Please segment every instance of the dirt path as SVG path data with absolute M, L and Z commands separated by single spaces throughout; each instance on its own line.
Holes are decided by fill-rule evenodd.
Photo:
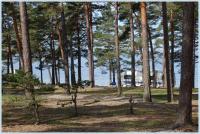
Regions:
M 34 121 L 30 113 L 27 109 L 22 108 L 18 108 L 10 105 L 3 105 L 3 123 L 2 130 L 6 132 L 10 131 L 17 132 L 45 132 L 49 131 L 54 132 L 64 131 L 73 132 L 112 132 L 135 131 L 171 131 L 169 128 L 174 122 L 177 115 L 176 109 L 177 105 L 175 104 L 159 103 L 142 103 L 141 98 L 134 96 L 134 99 L 138 101 L 134 105 L 134 115 L 129 114 L 129 109 L 128 96 L 117 97 L 114 89 L 110 89 L 109 94 L 102 91 L 109 92 L 105 89 L 98 89 L 93 92 L 83 92 L 78 95 L 78 110 L 79 116 L 74 116 L 74 108 L 72 103 L 64 107 L 57 105 L 57 102 L 63 100 L 68 100 L 72 97 L 66 95 L 61 91 L 57 91 L 53 94 L 45 94 L 39 95 L 42 99 L 39 110 L 42 123 L 38 125 L 32 125 Z M 194 104 L 193 110 L 196 114 L 198 108 L 196 101 Z M 192 128 L 192 131 L 197 131 L 197 128 Z M 193 119 L 197 121 L 197 117 Z

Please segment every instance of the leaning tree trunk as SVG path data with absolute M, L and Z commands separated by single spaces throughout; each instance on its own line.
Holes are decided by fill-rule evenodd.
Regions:
M 143 76 L 144 88 L 143 101 L 145 102 L 149 102 L 153 101 L 151 99 L 150 87 L 149 68 L 148 47 L 148 41 L 147 36 L 148 38 L 147 29 L 147 19 L 146 8 L 146 4 L 145 2 L 141 2 L 140 4 L 141 14 L 141 23 L 142 31 L 141 35 L 142 41 L 143 50 L 142 54 L 143 60 Z
M 32 63 L 31 52 L 29 36 L 28 25 L 28 16 L 26 7 L 26 3 L 25 2 L 21 2 L 19 3 L 20 11 L 21 28 L 22 30 L 22 38 L 23 54 L 24 68 L 24 72 L 27 73 L 31 73 L 32 75 Z M 36 119 L 36 123 L 39 123 L 39 116 L 38 109 L 38 105 L 35 99 L 34 91 L 33 88 L 35 87 L 29 87 L 31 88 L 27 88 L 25 89 L 25 93 L 27 97 L 27 98 L 31 99 L 31 106 L 33 106 L 34 110 L 34 114 Z
M 67 37 L 65 29 L 65 18 L 63 6 L 62 4 L 61 11 L 61 28 L 58 28 L 58 29 L 59 45 L 61 53 L 62 61 L 64 65 L 65 73 L 65 82 L 67 90 L 66 93 L 69 94 L 70 94 L 70 90 L 69 75 L 69 71 L 68 56 L 68 46 L 66 38 L 67 38 Z
M 118 7 L 119 5 L 117 1 L 115 4 L 115 12 L 116 10 L 115 19 L 115 40 L 116 54 L 117 71 L 117 81 L 118 91 L 118 95 L 121 96 L 122 94 L 121 79 L 120 63 L 120 50 L 118 32 Z
M 87 34 L 88 50 L 88 57 L 89 73 L 89 81 L 91 82 L 90 85 L 92 87 L 94 87 L 94 75 L 93 68 L 94 70 L 93 66 L 94 68 L 93 63 L 93 51 L 92 40 L 91 42 L 92 37 L 91 30 L 92 32 L 91 28 L 91 24 L 90 19 L 91 21 L 90 16 L 90 6 L 87 2 L 84 6 L 86 21 L 86 28 Z
M 191 124 L 192 122 L 192 75 L 193 67 L 192 69 L 193 52 L 194 42 L 193 44 L 194 38 L 194 33 L 193 35 L 194 29 L 194 3 L 190 2 L 185 2 L 183 5 L 183 43 L 182 50 L 181 77 L 180 89 L 179 102 L 178 118 L 176 124 L 179 125 Z
M 22 49 L 22 44 L 18 29 L 16 16 L 16 12 L 14 6 L 14 4 L 13 3 L 9 3 L 11 4 L 12 13 L 11 13 L 13 20 L 13 28 L 15 32 L 17 45 L 17 49 L 19 54 L 20 64 L 19 69 L 21 69 L 22 68 L 23 70 L 23 64 L 24 64 L 23 60 Z
M 129 10 L 130 13 L 129 14 L 130 28 L 131 44 L 131 86 L 135 87 L 135 51 L 134 36 L 134 31 L 133 18 L 133 14 L 132 16 L 133 12 L 133 6 L 131 2 L 130 5 L 131 3 L 130 8 L 130 12 Z
M 167 80 L 167 98 L 168 102 L 174 101 L 173 100 L 173 95 L 171 81 L 170 70 L 171 66 L 170 68 L 169 56 L 170 58 L 169 54 L 170 56 L 169 51 L 169 46 L 168 31 L 167 15 L 167 11 L 166 2 L 162 2 L 162 7 L 163 23 L 164 39 L 164 50 L 165 66 L 165 73 Z
M 170 25 L 171 37 L 170 41 L 171 39 L 171 79 L 172 83 L 170 84 L 172 84 L 172 88 L 173 88 L 175 84 L 174 75 L 174 23 L 173 14 L 173 10 L 171 10 L 170 17 Z

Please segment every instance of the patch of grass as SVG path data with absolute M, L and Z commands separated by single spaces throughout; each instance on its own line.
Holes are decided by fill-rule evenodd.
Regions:
M 3 105 L 7 105 L 20 106 L 28 106 L 29 102 L 29 101 L 26 97 L 25 95 L 10 95 L 6 94 L 2 96 L 2 99 Z M 38 102 L 41 101 L 41 97 L 37 96 L 36 95 L 36 99 Z
M 50 85 L 44 85 L 40 87 L 40 88 L 34 91 L 37 93 L 50 93 L 55 91 L 55 87 Z

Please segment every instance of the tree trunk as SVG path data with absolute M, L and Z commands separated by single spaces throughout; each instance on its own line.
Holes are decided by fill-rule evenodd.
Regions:
M 51 72 L 52 74 L 51 77 L 52 75 L 51 79 L 52 77 L 51 81 L 52 85 L 55 85 L 55 53 L 53 49 L 54 41 L 53 32 L 51 32 L 50 37 L 50 41 L 51 39 L 50 44 L 51 55 L 52 61 L 52 71 Z
M 167 80 L 167 98 L 168 102 L 169 102 L 173 101 L 173 97 L 172 88 L 170 74 L 171 70 L 170 72 L 171 69 L 169 60 L 170 55 L 169 57 L 170 53 L 169 55 L 169 46 L 168 31 L 167 15 L 167 11 L 166 2 L 162 2 L 162 7 L 163 23 L 164 39 L 164 50 L 165 66 L 165 73 Z
M 9 74 L 10 73 L 10 53 L 9 53 L 9 45 L 10 45 L 9 42 L 7 42 L 7 49 L 6 50 L 7 51 L 7 74 Z M 8 40 L 7 40 L 8 41 Z
M 24 70 L 25 72 L 29 72 L 32 73 L 32 60 L 31 55 L 30 42 L 29 38 L 28 23 L 28 18 L 27 14 L 26 5 L 24 2 L 20 2 L 20 17 L 21 21 L 22 37 L 23 53 L 24 66 Z
M 75 74 L 74 65 L 73 51 L 73 49 L 72 44 L 73 46 L 72 42 L 72 38 L 71 36 L 70 48 L 70 52 L 71 66 L 71 84 L 72 86 L 76 84 Z
M 24 66 L 24 72 L 27 73 L 31 73 L 32 75 L 32 60 L 31 55 L 30 42 L 29 38 L 28 23 L 28 17 L 27 13 L 26 4 L 25 2 L 21 2 L 19 3 L 20 11 L 21 28 L 22 30 L 22 40 L 23 52 L 22 50 L 23 54 Z M 38 109 L 38 105 L 35 99 L 34 91 L 33 88 L 35 87 L 29 87 L 31 88 L 26 88 L 25 90 L 25 94 L 27 97 L 27 98 L 31 99 L 31 106 L 33 106 L 34 110 L 34 114 L 36 119 L 36 123 L 39 123 L 39 116 Z
M 118 29 L 118 7 L 119 5 L 117 1 L 115 4 L 115 12 L 116 10 L 115 19 L 115 40 L 116 54 L 117 69 L 117 76 L 118 84 L 117 82 L 118 90 L 118 95 L 121 96 L 122 94 L 121 79 L 120 63 L 120 48 L 119 44 Z
M 79 37 L 80 32 L 79 19 L 78 17 L 77 22 L 77 35 L 78 49 L 78 81 L 79 85 L 82 80 L 81 73 L 81 49 L 80 36 Z
M 70 94 L 70 90 L 69 77 L 69 71 L 68 56 L 68 47 L 66 39 L 67 37 L 65 29 L 65 19 L 63 6 L 62 4 L 61 19 L 61 28 L 58 28 L 59 44 L 60 49 L 61 53 L 62 61 L 64 65 L 65 73 L 65 81 L 67 88 L 67 92 L 65 93 Z
M 173 14 L 173 10 L 171 10 L 170 17 L 170 24 L 171 38 L 171 79 L 172 83 L 170 84 L 172 84 L 172 88 L 173 88 L 175 84 L 174 77 L 174 23 Z
M 112 73 L 111 60 L 109 60 L 109 86 L 112 82 Z
M 91 26 L 90 26 L 91 24 L 90 19 L 91 21 L 90 17 L 90 13 L 89 10 L 90 12 L 90 7 L 88 6 L 90 6 L 87 2 L 84 6 L 86 21 L 86 29 L 87 33 L 88 49 L 88 56 L 89 72 L 89 81 L 91 82 L 90 86 L 93 87 L 94 87 L 94 77 L 93 66 L 94 68 L 93 63 L 93 47 L 91 43 L 92 43 L 91 38 L 92 40 L 92 34 L 90 33 L 91 31 Z
M 92 80 L 91 87 L 94 87 L 95 85 L 94 72 L 94 68 L 93 53 L 93 35 L 92 24 L 93 26 L 92 21 L 92 3 L 89 3 L 89 19 L 90 33 L 91 48 L 91 50 L 92 54 L 91 52 L 92 58 L 92 70 L 91 68 L 92 74 L 92 79 L 91 77 Z
M 141 13 L 141 23 L 142 31 L 141 36 L 142 40 L 143 52 L 142 50 L 143 64 L 143 76 L 144 88 L 143 101 L 145 102 L 149 102 L 153 101 L 151 99 L 150 87 L 149 68 L 148 48 L 148 44 L 147 37 L 148 37 L 147 30 L 147 20 L 146 7 L 146 3 L 142 2 L 140 3 Z
M 7 35 L 8 46 L 8 50 L 9 62 L 11 69 L 11 73 L 14 74 L 13 60 L 12 57 L 11 44 L 11 39 L 10 35 Z
M 42 58 L 42 54 L 41 53 L 43 52 L 40 52 L 39 55 L 40 65 L 39 66 L 40 72 L 41 84 L 43 84 L 43 67 Z
M 152 69 L 153 77 L 152 75 L 153 79 L 153 87 L 156 88 L 156 82 L 157 84 L 156 79 L 156 73 L 155 66 L 154 53 L 152 40 L 151 33 L 149 25 L 147 26 L 148 30 L 148 34 L 150 47 L 151 53 L 152 63 L 151 61 L 152 65 Z
M 14 4 L 13 3 L 9 3 L 11 4 L 12 13 L 11 13 L 13 20 L 13 28 L 15 32 L 17 45 L 17 49 L 19 54 L 20 64 L 19 69 L 21 69 L 22 68 L 23 70 L 23 64 L 24 64 L 23 60 L 22 49 L 22 44 L 18 29 L 16 16 L 16 12 L 14 6 Z
M 192 122 L 192 70 L 193 51 L 194 31 L 194 3 L 190 2 L 185 2 L 183 5 L 183 38 L 182 55 L 181 74 L 180 92 L 179 99 L 179 111 L 178 118 L 176 124 L 180 125 L 189 124 L 187 123 L 191 124 Z
M 193 66 L 192 79 L 192 88 L 195 88 L 195 68 L 196 56 L 195 58 L 196 54 L 196 41 L 195 43 L 196 37 L 196 29 L 195 31 L 196 27 L 196 18 L 194 15 L 194 34 L 193 41 L 194 39 L 193 44 L 194 42 L 193 51 Z M 195 4 L 194 7 L 195 9 Z M 198 30 L 198 27 L 197 28 Z
M 130 5 L 131 3 L 130 8 L 130 12 L 129 10 L 130 13 L 129 14 L 130 28 L 131 44 L 131 75 L 132 73 L 131 78 L 131 86 L 135 87 L 135 51 L 134 36 L 134 31 L 133 18 L 133 14 L 132 16 L 133 12 L 133 6 L 131 2 Z
M 112 69 L 113 73 L 112 71 L 113 77 L 112 76 L 113 80 L 113 81 L 111 82 L 116 83 L 115 78 L 115 71 L 114 62 L 112 60 Z

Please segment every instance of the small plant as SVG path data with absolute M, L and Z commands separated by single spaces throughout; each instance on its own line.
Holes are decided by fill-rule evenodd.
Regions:
M 10 84 L 15 86 L 19 86 L 25 89 L 25 94 L 28 100 L 30 100 L 29 103 L 29 107 L 31 110 L 32 108 L 36 119 L 36 124 L 40 123 L 39 122 L 38 105 L 37 101 L 35 100 L 34 87 L 35 86 L 40 84 L 40 82 L 38 78 L 30 73 L 26 73 L 20 70 L 18 71 L 14 74 L 9 74 L 5 76 L 4 77 L 4 81 Z
M 74 103 L 75 113 L 76 117 L 78 115 L 77 102 L 77 98 L 78 88 L 80 88 L 84 89 L 85 85 L 85 81 L 80 81 L 82 82 L 72 85 L 72 93 L 71 91 L 72 95 L 72 102 Z

